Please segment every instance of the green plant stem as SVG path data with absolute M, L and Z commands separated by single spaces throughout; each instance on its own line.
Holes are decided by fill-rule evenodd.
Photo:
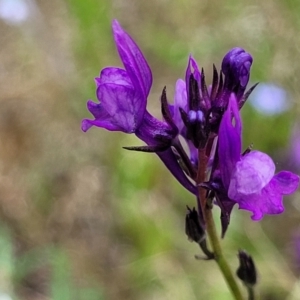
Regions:
M 205 172 L 207 164 L 207 158 L 205 154 L 205 150 L 199 149 L 199 167 L 197 179 L 200 204 L 202 210 L 207 232 L 210 242 L 212 248 L 214 253 L 214 258 L 220 269 L 224 277 L 224 278 L 232 293 L 232 294 L 236 300 L 243 300 L 243 298 L 237 283 L 236 279 L 233 274 L 222 252 L 221 246 L 219 240 L 212 213 L 211 207 L 206 204 L 206 190 L 198 185 L 205 181 Z
M 255 298 L 254 288 L 252 287 L 247 287 L 248 293 L 248 300 L 254 300 Z

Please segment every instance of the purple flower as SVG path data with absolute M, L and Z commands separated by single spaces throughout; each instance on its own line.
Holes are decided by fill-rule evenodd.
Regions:
M 101 72 L 99 77 L 95 79 L 97 90 L 97 97 L 101 103 L 95 103 L 91 101 L 87 101 L 87 107 L 94 117 L 94 120 L 84 119 L 82 122 L 82 130 L 87 131 L 90 127 L 95 126 L 103 128 L 112 131 L 121 131 L 127 133 L 135 133 L 137 137 L 145 142 L 148 146 L 136 147 L 128 147 L 126 149 L 149 152 L 155 152 L 160 158 L 175 177 L 184 187 L 193 193 L 196 193 L 196 189 L 193 183 L 191 183 L 182 170 L 174 153 L 171 147 L 177 142 L 178 129 L 172 118 L 167 101 L 166 92 L 164 88 L 161 98 L 161 103 L 164 122 L 153 117 L 146 109 L 147 101 L 152 83 L 152 73 L 141 51 L 131 37 L 122 28 L 115 19 L 112 24 L 113 33 L 118 52 L 125 68 L 110 67 L 104 68 Z
M 259 220 L 266 214 L 278 214 L 284 212 L 283 202 L 283 195 L 287 195 L 292 193 L 298 188 L 299 182 L 299 176 L 291 172 L 283 171 L 275 174 L 275 166 L 273 161 L 267 154 L 257 151 L 246 151 L 246 153 L 241 155 L 241 134 L 242 126 L 237 103 L 236 98 L 232 95 L 230 99 L 227 111 L 224 113 L 219 130 L 219 145 L 218 154 L 220 175 L 223 187 L 227 194 L 228 199 L 224 198 L 224 193 L 219 200 L 231 200 L 235 203 L 239 203 L 239 208 L 251 211 L 253 213 L 252 220 Z
M 92 125 L 102 127 L 108 130 L 115 131 L 122 131 L 128 133 L 133 133 L 141 124 L 145 113 L 147 100 L 152 83 L 152 74 L 150 69 L 139 48 L 128 34 L 124 31 L 115 19 L 112 25 L 115 42 L 121 59 L 126 70 L 114 67 L 108 67 L 103 69 L 100 74 L 100 77 L 95 79 L 97 88 L 97 96 L 101 103 L 96 105 L 93 101 L 88 101 L 87 106 L 89 110 L 94 116 L 96 120 L 83 120 L 82 125 L 82 130 L 87 131 Z

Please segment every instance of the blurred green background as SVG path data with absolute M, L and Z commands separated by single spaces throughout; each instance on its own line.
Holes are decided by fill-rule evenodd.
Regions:
M 265 115 L 249 103 L 243 108 L 244 146 L 254 143 L 254 148 L 270 153 L 279 169 L 286 168 L 300 173 L 299 151 L 300 129 L 297 120 L 300 116 L 300 57 L 300 0 L 209 1 L 157 0 L 149 1 L 127 0 L 0 0 L 0 277 L 0 299 L 59 300 L 155 300 L 232 299 L 227 287 L 214 262 L 196 261 L 193 255 L 201 253 L 195 244 L 189 243 L 184 233 L 184 221 L 186 205 L 194 206 L 194 198 L 174 180 L 154 154 L 135 153 L 123 150 L 121 146 L 142 145 L 135 137 L 94 128 L 85 134 L 80 129 L 81 120 L 90 116 L 86 108 L 87 99 L 96 100 L 94 79 L 103 67 L 111 65 L 121 66 L 111 34 L 111 20 L 116 18 L 138 43 L 153 70 L 154 82 L 148 104 L 149 110 L 159 118 L 159 95 L 165 85 L 171 103 L 176 80 L 184 77 L 188 56 L 191 52 L 211 80 L 213 62 L 219 67 L 223 56 L 231 47 L 241 46 L 254 56 L 251 82 L 273 83 L 287 91 L 289 108 L 272 115 Z M 234 209 L 229 230 L 222 244 L 233 269 L 238 268 L 237 249 L 245 249 L 254 257 L 259 273 L 258 289 L 261 299 L 300 299 L 300 245 L 300 195 L 298 191 L 294 196 L 285 198 L 286 213 L 276 216 L 267 216 L 260 222 L 251 222 L 250 213 Z M 218 223 L 219 210 L 215 207 L 214 212 Z

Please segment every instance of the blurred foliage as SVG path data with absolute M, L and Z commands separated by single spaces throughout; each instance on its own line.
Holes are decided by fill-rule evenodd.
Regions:
M 298 74 L 300 70 L 299 2 L 298 0 L 280 1 L 242 1 L 230 0 L 225 2 L 188 0 L 158 1 L 82 0 L 19 0 L 29 5 L 30 11 L 27 19 L 17 24 L 8 23 L 0 13 L 0 76 L 1 80 L 0 141 L 0 299 L 60 300 L 171 299 L 231 299 L 227 287 L 213 262 L 197 261 L 193 257 L 201 251 L 188 242 L 184 233 L 185 206 L 194 206 L 194 198 L 180 187 L 154 155 L 126 152 L 121 146 L 142 144 L 135 137 L 93 128 L 84 135 L 80 130 L 81 119 L 87 117 L 86 99 L 96 100 L 94 78 L 104 66 L 120 64 L 111 33 L 110 22 L 116 17 L 140 46 L 153 71 L 154 82 L 148 104 L 151 112 L 160 116 L 158 101 L 161 90 L 166 84 L 170 103 L 172 98 L 176 79 L 184 77 L 187 59 L 190 52 L 205 70 L 208 81 L 212 74 L 212 63 L 219 67 L 223 56 L 231 47 L 242 46 L 254 56 L 251 82 L 272 82 L 287 90 L 293 100 L 290 111 L 273 116 L 262 115 L 247 103 L 243 109 L 244 146 L 254 143 L 254 148 L 270 153 L 279 167 L 300 170 L 290 158 L 291 130 L 300 115 Z M 251 222 L 248 212 L 234 210 L 228 233 L 222 243 L 233 269 L 238 267 L 237 250 L 244 247 L 253 257 L 259 270 L 258 291 L 262 299 L 300 299 L 299 269 L 300 253 L 295 252 L 295 239 L 300 238 L 299 192 L 285 201 L 286 212 L 279 216 L 268 216 L 258 223 Z M 219 209 L 215 208 L 215 218 L 219 221 Z

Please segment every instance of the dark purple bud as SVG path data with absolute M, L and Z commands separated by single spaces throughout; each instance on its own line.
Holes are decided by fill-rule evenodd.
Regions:
M 256 284 L 257 280 L 257 274 L 255 265 L 251 256 L 247 254 L 247 252 L 243 250 L 239 250 L 238 255 L 239 260 L 240 264 L 239 268 L 238 268 L 236 273 L 237 275 L 243 282 L 247 287 L 252 287 Z
M 207 257 L 203 258 L 197 255 L 194 257 L 197 259 L 214 259 L 214 254 L 209 250 L 208 250 L 206 241 L 205 236 L 205 231 L 202 225 L 201 225 L 198 213 L 194 207 L 191 211 L 191 209 L 187 206 L 187 212 L 185 222 L 185 231 L 188 238 L 191 242 L 197 242 L 203 252 L 206 256 Z
M 193 242 L 193 241 L 199 244 L 201 242 L 205 239 L 205 231 L 202 227 L 200 223 L 198 214 L 195 208 L 191 209 L 187 206 L 187 210 L 185 222 L 185 232 L 188 237 L 189 240 Z
M 248 83 L 250 75 L 250 70 L 253 60 L 251 55 L 241 48 L 236 47 L 232 49 L 227 53 L 223 59 L 222 64 L 222 71 L 225 76 L 225 85 L 224 83 L 225 88 L 229 90 L 230 92 L 234 92 L 239 100 L 240 97 L 242 97 Z
M 238 80 L 239 78 L 240 85 L 245 88 L 247 84 L 249 79 L 250 68 L 252 64 L 253 59 L 252 59 L 251 55 L 241 48 L 234 48 L 228 52 L 223 59 L 222 64 L 222 72 L 223 72 L 225 76 L 230 76 L 234 75 Z

